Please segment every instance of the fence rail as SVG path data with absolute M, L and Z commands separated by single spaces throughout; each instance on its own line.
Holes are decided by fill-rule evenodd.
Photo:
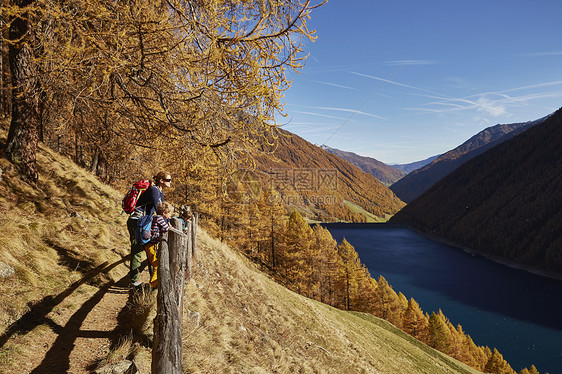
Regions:
M 159 286 L 157 298 L 157 313 L 154 328 L 154 335 L 152 355 L 152 374 L 178 374 L 183 373 L 182 366 L 182 330 L 183 304 L 186 282 L 192 278 L 192 264 L 197 255 L 196 239 L 198 216 L 195 212 L 193 218 L 186 223 L 186 227 L 182 231 L 182 222 L 177 218 L 171 218 L 170 229 L 163 237 L 158 254 L 158 272 Z

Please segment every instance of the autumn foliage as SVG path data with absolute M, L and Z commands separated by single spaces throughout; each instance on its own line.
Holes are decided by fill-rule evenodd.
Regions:
M 276 280 L 295 292 L 341 309 L 366 312 L 387 320 L 415 338 L 442 352 L 486 373 L 511 374 L 516 373 L 496 349 L 476 345 L 470 336 L 464 332 L 460 325 L 454 326 L 440 310 L 429 315 L 421 310 L 418 303 L 412 298 L 408 300 L 402 293 L 397 293 L 382 275 L 378 280 L 373 279 L 352 245 L 344 239 L 338 244 L 327 229 L 318 225 L 311 227 L 297 211 L 293 211 L 287 220 L 283 215 L 272 215 L 266 221 L 276 223 L 263 232 L 264 236 L 258 237 L 255 232 L 251 238 L 266 245 L 249 244 L 248 226 L 240 227 L 246 231 L 246 235 L 237 235 L 239 247 L 246 248 L 246 254 L 260 263 L 268 270 Z M 535 373 L 537 369 L 533 367 L 521 373 Z M 283 208 L 277 207 L 277 214 L 283 214 Z M 238 242 L 231 236 L 233 245 Z

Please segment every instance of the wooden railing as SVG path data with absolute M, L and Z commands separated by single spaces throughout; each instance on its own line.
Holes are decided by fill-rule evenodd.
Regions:
M 157 298 L 157 313 L 154 324 L 154 335 L 152 355 L 152 364 L 151 373 L 156 374 L 178 374 L 183 373 L 182 366 L 182 329 L 183 303 L 186 282 L 192 278 L 192 264 L 197 255 L 196 242 L 196 232 L 198 215 L 194 214 L 193 218 L 186 223 L 186 227 L 183 232 L 181 220 L 172 217 L 170 224 L 170 230 L 163 237 L 158 255 L 158 272 L 159 286 Z

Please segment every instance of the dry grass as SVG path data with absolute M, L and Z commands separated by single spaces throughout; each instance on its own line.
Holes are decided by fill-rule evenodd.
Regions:
M 109 364 L 113 364 L 133 357 L 138 346 L 134 346 L 132 338 L 127 336 L 121 339 L 119 343 L 111 350 L 105 359 L 100 362 L 98 366 L 100 368 Z
M 103 184 L 87 171 L 77 166 L 68 159 L 41 145 L 38 154 L 38 165 L 40 176 L 37 186 L 32 186 L 20 179 L 15 167 L 0 152 L 0 168 L 2 172 L 0 180 L 0 244 L 3 256 L 0 260 L 15 270 L 15 276 L 0 279 L 0 287 L 5 291 L 0 294 L 0 334 L 29 310 L 30 306 L 45 301 L 46 296 L 62 294 L 72 283 L 88 276 L 88 283 L 95 284 L 122 278 L 125 267 L 118 267 L 107 273 L 91 274 L 92 270 L 106 263 L 114 263 L 126 255 L 129 244 L 125 225 L 126 215 L 120 215 L 120 193 Z M 0 132 L 0 141 L 5 143 L 5 133 Z
M 386 322 L 372 316 L 342 311 L 303 297 L 282 287 L 257 270 L 255 266 L 223 244 L 209 237 L 204 231 L 200 230 L 199 236 L 200 260 L 196 265 L 195 279 L 188 284 L 186 299 L 186 310 L 184 321 L 184 371 L 188 373 L 423 373 L 476 373 L 478 372 L 418 342 Z
M 231 249 L 200 230 L 198 240 L 199 260 L 194 266 L 194 279 L 187 285 L 183 329 L 184 371 L 188 373 L 411 373 L 477 373 L 466 366 L 421 344 L 384 321 L 371 316 L 338 310 L 295 294 L 272 281 L 254 265 Z M 119 266 L 109 272 L 92 273 L 92 269 L 101 268 L 105 262 L 115 263 L 127 254 L 129 244 L 125 224 L 126 216 L 120 214 L 119 201 L 122 195 L 97 181 L 92 175 L 49 149 L 41 148 L 38 159 L 41 178 L 36 189 L 21 181 L 13 167 L 4 157 L 0 157 L 2 176 L 0 183 L 0 242 L 3 252 L 2 261 L 14 268 L 16 275 L 0 280 L 0 336 L 27 312 L 38 305 L 47 307 L 52 322 L 63 325 L 56 317 L 59 310 L 76 308 L 99 288 L 93 287 L 108 280 L 118 280 L 126 274 L 126 266 Z M 38 354 L 30 351 L 30 341 L 50 331 L 50 327 L 38 323 L 28 334 L 11 333 L 9 343 L 0 348 L 0 371 L 9 370 L 13 361 Z M 135 362 L 146 371 L 150 366 L 150 350 L 133 344 L 126 338 L 103 362 L 114 362 L 126 357 L 135 357 Z M 149 312 L 154 310 L 152 295 L 135 301 L 130 313 L 136 313 L 137 332 L 145 333 L 152 319 Z M 57 298 L 83 279 L 88 282 L 72 288 L 73 296 L 69 298 Z

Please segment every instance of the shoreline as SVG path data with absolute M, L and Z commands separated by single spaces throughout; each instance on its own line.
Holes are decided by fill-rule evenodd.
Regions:
M 318 223 L 328 229 L 331 225 L 348 225 L 351 227 L 362 228 L 378 226 L 378 228 L 403 228 L 408 229 L 425 238 L 457 249 L 473 256 L 478 256 L 486 259 L 517 270 L 521 270 L 539 276 L 560 281 L 562 281 L 562 275 L 545 270 L 535 268 L 496 256 L 465 246 L 435 235 L 427 233 L 407 223 L 387 223 Z

